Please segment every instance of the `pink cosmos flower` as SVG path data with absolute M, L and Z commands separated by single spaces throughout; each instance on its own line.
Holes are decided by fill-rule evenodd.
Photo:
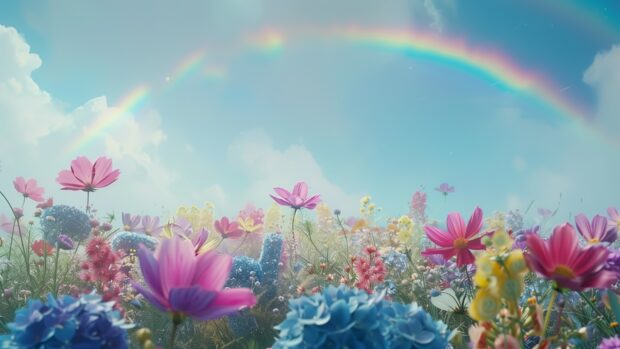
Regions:
M 143 232 L 148 235 L 158 236 L 163 230 L 163 226 L 160 225 L 160 218 L 156 216 L 153 217 L 146 215 L 142 217 L 142 226 L 140 230 Z
M 113 183 L 119 178 L 120 172 L 118 169 L 112 170 L 112 160 L 105 157 L 100 157 L 92 164 L 90 160 L 85 157 L 78 157 L 72 161 L 70 170 L 62 170 L 58 175 L 56 181 L 63 186 L 62 190 L 72 190 L 76 191 L 80 190 L 90 192 L 103 188 Z
M 277 197 L 270 195 L 277 203 L 284 206 L 288 206 L 295 209 L 300 209 L 305 208 L 310 209 L 314 209 L 320 201 L 320 195 L 315 195 L 309 198 L 308 197 L 308 188 L 306 182 L 298 182 L 294 187 L 292 192 L 287 191 L 286 189 L 280 188 L 274 188 L 274 190 L 279 197 Z
M 23 177 L 17 177 L 13 183 L 16 190 L 20 193 L 26 198 L 29 198 L 37 202 L 41 202 L 44 201 L 43 195 L 44 191 L 43 187 L 38 187 L 36 179 L 30 179 L 26 181 Z
M 444 182 L 439 185 L 440 186 L 434 189 L 437 191 L 438 191 L 444 195 L 446 195 L 446 196 L 450 193 L 454 192 L 455 190 L 455 188 L 447 183 Z
M 613 207 L 609 207 L 607 211 L 609 216 L 609 227 L 611 228 L 615 228 L 616 230 L 620 230 L 620 214 L 617 209 Z
M 234 221 L 231 222 L 227 217 L 223 217 L 219 220 L 215 220 L 214 226 L 217 232 L 221 235 L 223 239 L 229 238 L 234 239 L 241 237 L 245 232 L 240 228 L 238 223 Z
M 212 251 L 196 256 L 192 242 L 179 236 L 175 235 L 170 239 L 164 239 L 154 253 L 144 247 L 140 248 L 138 255 L 140 262 L 140 267 L 147 287 L 133 282 L 134 288 L 156 307 L 163 311 L 188 316 L 200 320 L 208 320 L 234 313 L 242 308 L 254 306 L 256 299 L 250 288 L 224 288 L 232 265 L 232 257 Z
M 38 204 L 37 204 L 36 208 L 45 209 L 52 207 L 54 204 L 53 198 L 48 198 L 47 200 Z
M 421 253 L 425 256 L 437 254 L 441 255 L 447 260 L 456 255 L 457 257 L 457 267 L 475 263 L 475 257 L 470 250 L 482 250 L 486 248 L 481 242 L 482 236 L 477 236 L 482 227 L 483 213 L 479 207 L 476 207 L 466 227 L 460 213 L 450 213 L 447 218 L 447 232 L 436 227 L 428 225 L 424 227 L 427 237 L 439 247 L 427 249 Z
M 0 213 L 0 230 L 1 230 L 9 234 L 13 233 L 13 232 L 18 235 L 19 235 L 20 231 L 23 233 L 27 232 L 28 227 L 27 227 L 25 223 L 21 222 L 24 220 L 19 220 L 19 229 L 16 222 L 14 222 L 14 218 L 13 216 L 10 220 L 6 215 Z
M 604 245 L 590 245 L 584 248 L 579 247 L 577 233 L 570 223 L 565 223 L 555 228 L 550 238 L 546 241 L 537 235 L 531 234 L 526 235 L 527 250 L 524 256 L 531 269 L 546 279 L 555 281 L 558 287 L 579 291 L 590 288 L 606 288 L 617 279 L 617 275 L 611 271 L 605 270 L 606 261 L 610 252 Z
M 617 233 L 616 229 L 608 227 L 608 220 L 604 217 L 599 215 L 594 216 L 591 223 L 583 213 L 576 216 L 575 221 L 578 231 L 589 244 L 602 242 L 613 243 L 617 238 Z

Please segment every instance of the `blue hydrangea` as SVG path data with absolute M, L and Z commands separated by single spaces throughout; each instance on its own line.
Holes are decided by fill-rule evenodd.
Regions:
M 387 269 L 396 273 L 399 274 L 407 270 L 408 264 L 408 260 L 407 256 L 403 253 L 393 250 L 391 250 L 383 256 L 384 263 L 389 268 Z
M 64 234 L 76 241 L 82 241 L 89 237 L 91 230 L 90 219 L 84 212 L 74 207 L 63 205 L 56 205 L 44 210 L 40 218 L 41 226 L 44 237 L 50 244 L 55 245 L 60 234 Z
M 133 326 L 124 322 L 118 311 L 113 310 L 114 302 L 103 302 L 99 295 L 92 293 L 76 298 L 69 296 L 63 296 L 57 299 L 49 293 L 46 303 L 36 300 L 30 300 L 25 307 L 16 311 L 15 321 L 7 325 L 12 334 L 2 337 L 1 348 L 108 348 L 128 348 L 129 344 L 127 330 Z
M 257 281 L 260 283 L 263 277 L 263 272 L 260 263 L 252 258 L 245 256 L 235 256 L 233 260 L 232 266 L 226 286 L 232 288 L 241 287 L 254 288 Z M 249 311 L 245 310 L 236 315 L 229 316 L 228 321 L 230 330 L 238 337 L 246 336 L 258 330 L 258 325 L 254 316 Z
M 264 292 L 261 299 L 265 301 L 269 301 L 276 297 L 277 291 L 277 285 L 280 268 L 279 264 L 280 262 L 283 244 L 283 239 L 281 234 L 272 233 L 266 235 L 263 241 L 263 244 L 259 260 L 263 274 L 262 282 L 264 286 Z
M 274 349 L 295 348 L 363 348 L 394 349 L 398 348 L 443 349 L 447 347 L 452 334 L 442 322 L 436 322 L 423 310 L 415 304 L 405 305 L 384 300 L 384 292 L 370 295 L 360 289 L 351 289 L 344 286 L 336 287 L 330 286 L 321 293 L 289 300 L 289 310 L 285 320 L 275 328 L 280 331 L 279 337 L 273 347 Z
M 111 241 L 112 248 L 116 251 L 122 251 L 126 253 L 129 253 L 131 249 L 138 250 L 140 244 L 144 245 L 148 249 L 154 250 L 158 243 L 157 239 L 146 234 L 140 233 L 122 231 L 115 234 Z

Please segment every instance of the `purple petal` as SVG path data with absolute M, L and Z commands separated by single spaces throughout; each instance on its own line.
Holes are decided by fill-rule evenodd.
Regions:
M 199 317 L 209 312 L 212 303 L 218 292 L 209 291 L 202 289 L 199 285 L 186 288 L 175 288 L 171 289 L 169 299 L 172 310 L 182 312 L 194 317 Z

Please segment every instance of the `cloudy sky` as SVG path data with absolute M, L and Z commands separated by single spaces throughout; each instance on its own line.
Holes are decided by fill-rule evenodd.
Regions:
M 331 206 L 355 214 L 360 196 L 368 194 L 391 215 L 406 212 L 412 192 L 422 188 L 429 192 L 430 212 L 439 218 L 449 211 L 469 212 L 477 204 L 488 212 L 526 207 L 534 199 L 534 207 L 556 208 L 559 201 L 561 218 L 577 212 L 595 213 L 620 203 L 620 13 L 620 4 L 612 0 L 591 2 L 574 0 L 518 1 L 395 0 L 391 2 L 362 0 L 277 1 L 269 0 L 193 1 L 106 1 L 0 1 L 0 189 L 17 199 L 10 182 L 18 175 L 37 178 L 57 202 L 83 206 L 83 194 L 61 192 L 54 178 L 78 155 L 111 157 L 123 174 L 117 184 L 93 194 L 94 204 L 102 210 L 160 214 L 183 204 L 214 203 L 219 213 L 232 214 L 249 201 L 265 207 L 271 203 L 267 195 L 273 186 L 289 186 L 302 179 Z M 468 52 L 494 52 L 523 72 L 547 81 L 550 91 L 584 110 L 579 119 L 530 90 L 514 89 L 500 75 L 486 74 L 439 54 L 419 54 L 358 43 L 339 34 L 346 27 L 368 32 L 401 33 L 415 41 L 421 35 L 464 46 Z M 446 200 L 432 189 L 444 181 L 457 188 Z

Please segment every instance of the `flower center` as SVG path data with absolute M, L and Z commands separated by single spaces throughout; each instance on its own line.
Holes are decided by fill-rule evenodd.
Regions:
M 595 244 L 600 242 L 600 240 L 598 238 L 594 238 L 589 240 L 589 244 Z
M 459 239 L 454 240 L 453 244 L 454 248 L 459 249 L 461 249 L 466 248 L 468 243 L 466 239 L 462 238 L 457 238 Z
M 569 267 L 565 265 L 558 265 L 555 269 L 553 273 L 554 275 L 569 279 L 575 278 L 575 274 L 573 270 Z

